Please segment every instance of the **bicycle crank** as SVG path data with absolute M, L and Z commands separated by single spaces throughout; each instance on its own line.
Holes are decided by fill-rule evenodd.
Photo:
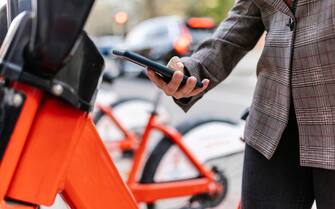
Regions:
M 189 205 L 179 209 L 203 209 L 212 208 L 218 206 L 225 198 L 227 194 L 228 188 L 228 181 L 223 172 L 219 170 L 215 165 L 212 169 L 213 173 L 214 172 L 217 183 L 218 183 L 222 186 L 223 190 L 219 193 L 215 195 L 203 194 L 192 196 L 189 201 Z

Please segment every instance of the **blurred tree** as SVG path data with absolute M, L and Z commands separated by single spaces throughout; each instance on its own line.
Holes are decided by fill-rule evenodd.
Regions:
M 152 17 L 158 16 L 160 15 L 157 6 L 156 8 L 157 2 L 157 0 L 143 0 L 143 4 L 142 6 L 145 12 L 143 12 L 144 18 L 146 19 Z
M 154 0 L 159 6 L 158 10 L 160 15 L 174 15 L 197 16 L 206 16 L 214 18 L 217 23 L 224 19 L 230 9 L 234 5 L 235 0 L 182 0 L 184 1 L 176 0 Z
M 235 2 L 235 0 L 208 0 L 204 1 L 192 0 L 193 4 L 191 4 L 187 11 L 188 15 L 193 16 L 208 16 L 214 18 L 217 23 L 221 22 L 227 15 L 229 11 Z
M 115 32 L 114 28 L 113 17 L 113 13 L 110 12 L 113 11 L 113 5 L 107 2 L 98 1 L 94 6 L 92 11 L 86 24 L 86 28 L 85 28 L 90 34 L 97 35 L 105 35 L 112 34 Z

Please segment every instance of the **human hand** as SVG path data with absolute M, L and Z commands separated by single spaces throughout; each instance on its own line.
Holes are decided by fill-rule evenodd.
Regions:
M 209 81 L 210 80 L 206 79 L 202 80 L 203 86 L 202 88 L 197 88 L 196 85 L 197 79 L 193 76 L 189 77 L 185 85 L 181 86 L 182 78 L 183 80 L 184 70 L 184 66 L 183 64 L 178 57 L 174 56 L 169 62 L 167 66 L 169 68 L 175 71 L 171 80 L 168 84 L 158 75 L 151 69 L 148 69 L 148 73 L 147 75 L 149 79 L 165 92 L 166 95 L 171 96 L 172 96 L 177 99 L 186 98 L 194 96 L 201 93 L 208 87 Z

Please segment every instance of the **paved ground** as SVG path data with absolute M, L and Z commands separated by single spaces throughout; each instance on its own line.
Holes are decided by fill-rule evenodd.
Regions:
M 256 76 L 255 69 L 259 54 L 259 52 L 252 52 L 239 64 L 227 80 L 226 80 L 214 90 L 210 92 L 200 101 L 186 114 L 175 105 L 169 97 L 162 97 L 162 104 L 168 109 L 172 116 L 172 122 L 175 124 L 185 119 L 189 120 L 200 115 L 212 115 L 216 117 L 221 117 L 239 121 L 240 115 L 251 102 L 253 92 L 256 80 Z M 239 199 L 241 179 L 243 153 L 226 159 L 219 159 L 214 163 L 224 170 L 229 182 L 229 194 L 225 202 L 216 209 L 231 209 L 236 208 L 236 205 Z M 157 93 L 158 90 L 149 82 L 145 80 L 133 79 L 120 79 L 111 86 L 103 85 L 102 89 L 112 91 L 117 93 L 119 97 L 138 96 L 153 99 Z M 159 209 L 171 209 L 176 204 L 185 200 L 180 199 L 179 200 L 165 201 L 159 202 Z M 51 208 L 56 209 L 60 209 L 67 208 L 58 200 L 55 205 Z

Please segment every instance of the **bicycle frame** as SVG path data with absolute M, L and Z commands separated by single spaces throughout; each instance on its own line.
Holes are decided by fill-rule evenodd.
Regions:
M 6 209 L 37 208 L 37 205 L 51 205 L 54 201 L 56 194 L 60 193 L 71 208 L 90 209 L 94 208 L 105 209 L 134 209 L 138 208 L 134 198 L 126 187 L 96 131 L 93 123 L 87 113 L 75 108 L 56 98 L 45 94 L 39 89 L 20 83 L 16 83 L 11 87 L 25 93 L 26 100 L 0 165 L 0 209 Z
M 138 141 L 137 137 L 135 133 L 130 131 L 118 120 L 113 111 L 112 107 L 105 106 L 100 104 L 97 105 L 97 106 L 99 110 L 107 115 L 113 122 L 116 126 L 122 133 L 125 136 L 119 141 L 112 141 L 104 144 L 109 151 L 113 151 L 118 150 L 123 151 L 136 150 L 138 147 Z
M 141 139 L 136 140 L 135 136 L 122 125 L 115 116 L 111 107 L 109 107 L 98 105 L 98 108 L 108 116 L 125 136 L 125 138 L 120 141 L 112 142 L 106 146 L 109 148 L 117 148 L 122 151 L 127 150 L 134 150 L 135 152 L 134 160 L 128 177 L 127 183 L 138 202 L 150 203 L 158 200 L 186 196 L 201 194 L 205 193 L 212 194 L 222 191 L 223 188 L 215 181 L 213 172 L 205 168 L 195 157 L 182 142 L 182 137 L 178 131 L 171 127 L 160 124 L 156 122 L 157 114 L 155 113 L 151 114 Z M 147 146 L 151 133 L 156 130 L 162 133 L 174 142 L 189 160 L 199 173 L 201 177 L 194 179 L 188 179 L 183 181 L 145 184 L 137 182 L 137 178 L 144 160 Z
M 215 194 L 223 190 L 222 186 L 217 183 L 214 177 L 214 173 L 203 166 L 187 148 L 182 141 L 182 137 L 178 131 L 173 128 L 162 125 L 155 121 L 157 115 L 153 113 L 150 117 L 139 145 L 135 153 L 133 164 L 127 182 L 135 197 L 138 202 L 152 203 L 157 200 L 171 198 L 194 195 L 206 193 L 209 194 Z M 136 180 L 140 171 L 142 163 L 144 159 L 147 145 L 151 134 L 153 130 L 157 130 L 169 138 L 182 151 L 199 173 L 201 177 L 194 179 L 189 179 L 181 181 L 158 183 L 153 183 L 149 184 L 145 183 L 140 183 Z

